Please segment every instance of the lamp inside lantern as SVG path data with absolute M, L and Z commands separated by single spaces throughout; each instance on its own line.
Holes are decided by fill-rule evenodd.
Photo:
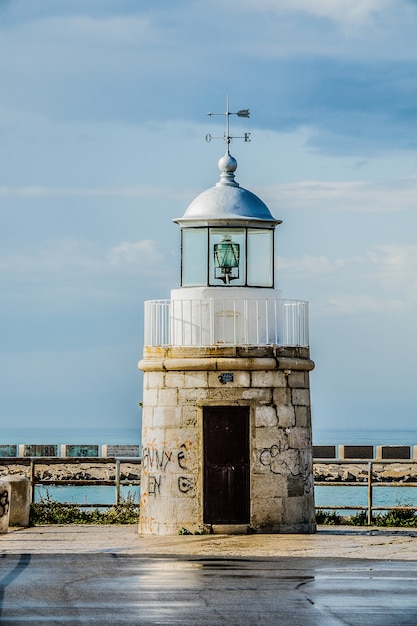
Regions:
M 214 245 L 214 257 L 215 277 L 222 280 L 225 284 L 229 284 L 231 281 L 239 278 L 239 267 L 240 245 L 232 241 L 230 235 L 224 235 L 221 241 Z

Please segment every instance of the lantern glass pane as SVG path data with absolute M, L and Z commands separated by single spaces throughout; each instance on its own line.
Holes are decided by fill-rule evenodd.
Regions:
M 182 229 L 182 286 L 196 286 L 207 285 L 207 253 L 208 237 L 207 228 Z
M 245 249 L 246 245 L 244 228 L 210 228 L 209 255 L 209 284 L 223 286 L 237 286 L 245 284 Z
M 273 287 L 273 229 L 248 229 L 248 251 L 247 280 L 249 286 L 268 287 Z

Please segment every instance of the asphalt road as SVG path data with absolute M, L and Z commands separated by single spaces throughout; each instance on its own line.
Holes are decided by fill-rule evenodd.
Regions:
M 141 625 L 218 626 L 270 626 L 417 626 L 417 561 L 342 558 L 254 557 L 249 558 L 196 556 L 174 557 L 130 555 L 100 552 L 71 554 L 0 554 L 0 622 L 2 626 L 14 625 L 95 624 L 117 626 L 127 624 Z

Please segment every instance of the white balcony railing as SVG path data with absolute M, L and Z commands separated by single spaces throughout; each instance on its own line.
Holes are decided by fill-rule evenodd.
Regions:
M 276 299 L 235 299 L 231 300 L 223 299 L 193 300 L 154 300 L 145 302 L 145 346 L 192 346 L 243 345 L 261 346 L 266 345 L 295 346 L 309 346 L 308 302 L 303 301 Z

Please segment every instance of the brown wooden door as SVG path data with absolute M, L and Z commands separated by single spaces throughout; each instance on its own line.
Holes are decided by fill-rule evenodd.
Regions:
M 204 460 L 204 522 L 211 524 L 229 524 L 250 523 L 250 473 L 249 450 L 249 407 L 214 406 L 203 408 L 203 438 Z

